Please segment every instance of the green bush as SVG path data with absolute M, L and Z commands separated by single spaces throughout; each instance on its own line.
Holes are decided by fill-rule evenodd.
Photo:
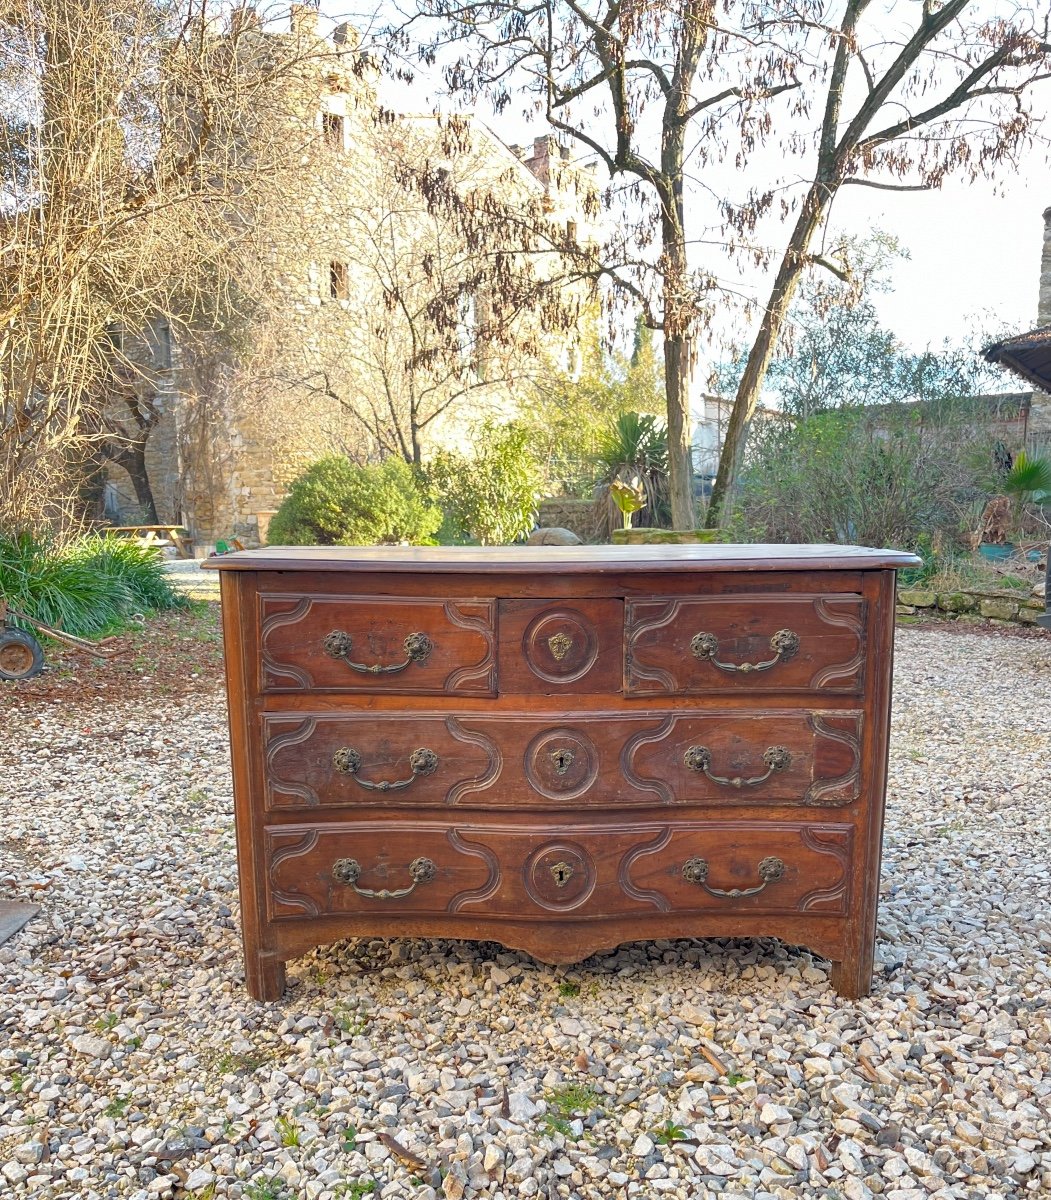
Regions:
M 117 537 L 86 537 L 64 544 L 28 533 L 10 535 L 0 534 L 0 595 L 10 606 L 29 617 L 77 636 L 94 637 L 120 628 L 132 614 L 154 609 L 169 609 L 186 603 L 173 588 L 164 570 L 160 549 Z
M 991 453 L 987 420 L 965 400 L 939 406 L 884 406 L 878 409 L 845 409 L 822 412 L 796 424 L 776 421 L 754 430 L 734 514 L 733 530 L 739 540 L 786 542 L 834 542 L 921 550 L 939 540 L 949 545 L 959 538 L 983 492 L 980 465 Z
M 268 537 L 270 545 L 364 545 L 429 542 L 441 523 L 441 511 L 427 500 L 412 470 L 401 458 L 390 458 L 379 464 L 359 467 L 342 457 L 334 456 L 317 461 L 291 485 L 289 493 L 270 523 Z
M 511 543 L 529 533 L 535 525 L 542 485 L 541 473 L 536 459 L 528 446 L 529 430 L 517 424 L 500 425 L 487 420 L 479 429 L 474 440 L 477 448 L 473 457 L 447 451 L 437 453 L 428 468 L 428 479 L 433 494 L 440 499 L 449 517 L 446 527 L 461 538 L 469 538 L 486 545 Z

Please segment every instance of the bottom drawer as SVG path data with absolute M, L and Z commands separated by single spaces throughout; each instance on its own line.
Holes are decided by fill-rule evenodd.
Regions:
M 839 916 L 847 911 L 854 829 L 848 824 L 739 821 L 656 822 L 554 826 L 368 822 L 286 825 L 265 830 L 267 917 L 276 920 L 343 914 L 474 914 L 507 919 L 554 919 L 571 912 L 575 921 L 656 912 L 815 913 Z

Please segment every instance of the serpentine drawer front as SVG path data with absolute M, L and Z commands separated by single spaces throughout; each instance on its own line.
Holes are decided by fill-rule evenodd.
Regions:
M 570 717 L 563 723 L 525 714 L 491 715 L 467 712 L 375 713 L 357 716 L 329 713 L 263 714 L 267 810 L 327 807 L 540 807 L 568 811 L 581 806 L 676 804 L 764 804 L 840 806 L 859 797 L 863 715 L 857 711 L 788 710 L 755 712 L 654 710 L 646 716 L 615 711 Z
M 570 912 L 579 920 L 606 920 L 610 914 L 645 916 L 654 913 L 845 913 L 849 891 L 850 825 L 723 822 L 697 822 L 570 825 L 554 830 L 543 826 L 447 824 L 426 821 L 405 828 L 378 823 L 271 826 L 266 831 L 268 916 L 274 920 L 316 918 L 326 914 L 391 912 L 456 915 L 484 910 L 486 915 L 548 922 Z
M 871 983 L 888 736 L 895 569 L 918 561 L 897 552 L 846 546 L 728 546 L 453 549 L 275 548 L 224 556 L 205 563 L 221 572 L 246 980 L 253 997 L 274 1001 L 284 990 L 285 962 L 320 944 L 349 936 L 435 936 L 499 941 L 550 962 L 572 962 L 638 938 L 776 935 L 830 958 L 833 984 L 845 996 L 866 995 Z

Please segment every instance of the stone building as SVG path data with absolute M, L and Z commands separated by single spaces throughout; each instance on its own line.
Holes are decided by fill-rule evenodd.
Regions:
M 530 149 L 511 147 L 475 118 L 391 115 L 376 101 L 376 75 L 351 26 L 340 25 L 327 40 L 319 34 L 317 9 L 294 5 L 288 32 L 257 31 L 261 58 L 276 39 L 303 49 L 304 74 L 289 106 L 303 147 L 301 168 L 260 219 L 262 249 L 246 265 L 245 310 L 233 304 L 230 329 L 163 341 L 149 370 L 160 418 L 146 443 L 146 465 L 159 517 L 187 525 L 201 553 L 220 539 L 238 538 L 249 546 L 262 540 L 290 482 L 310 463 L 333 452 L 367 462 L 394 453 L 418 462 L 438 445 L 459 444 L 480 416 L 513 414 L 516 384 L 553 362 L 573 368 L 572 285 L 561 290 L 560 319 L 542 283 L 561 274 L 592 235 L 596 189 L 592 172 L 575 165 L 553 137 L 538 137 Z M 507 245 L 478 247 L 470 212 L 475 201 L 481 211 L 521 212 L 524 219 L 505 226 L 531 229 L 528 239 L 509 232 Z M 121 523 L 143 519 L 131 481 L 118 464 L 110 464 L 106 511 Z M 497 258 L 522 274 L 518 292 L 497 290 L 479 265 Z M 255 133 L 249 116 L 222 136 L 250 148 Z M 258 273 L 267 274 L 264 302 L 259 302 Z

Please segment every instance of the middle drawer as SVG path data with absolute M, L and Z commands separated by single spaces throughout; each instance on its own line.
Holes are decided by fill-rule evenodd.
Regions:
M 263 714 L 266 811 L 324 807 L 400 806 L 525 807 L 676 804 L 841 806 L 859 798 L 862 714 L 856 710 L 791 710 L 775 711 L 652 711 L 631 717 L 621 712 L 592 713 L 568 722 L 517 714 Z

